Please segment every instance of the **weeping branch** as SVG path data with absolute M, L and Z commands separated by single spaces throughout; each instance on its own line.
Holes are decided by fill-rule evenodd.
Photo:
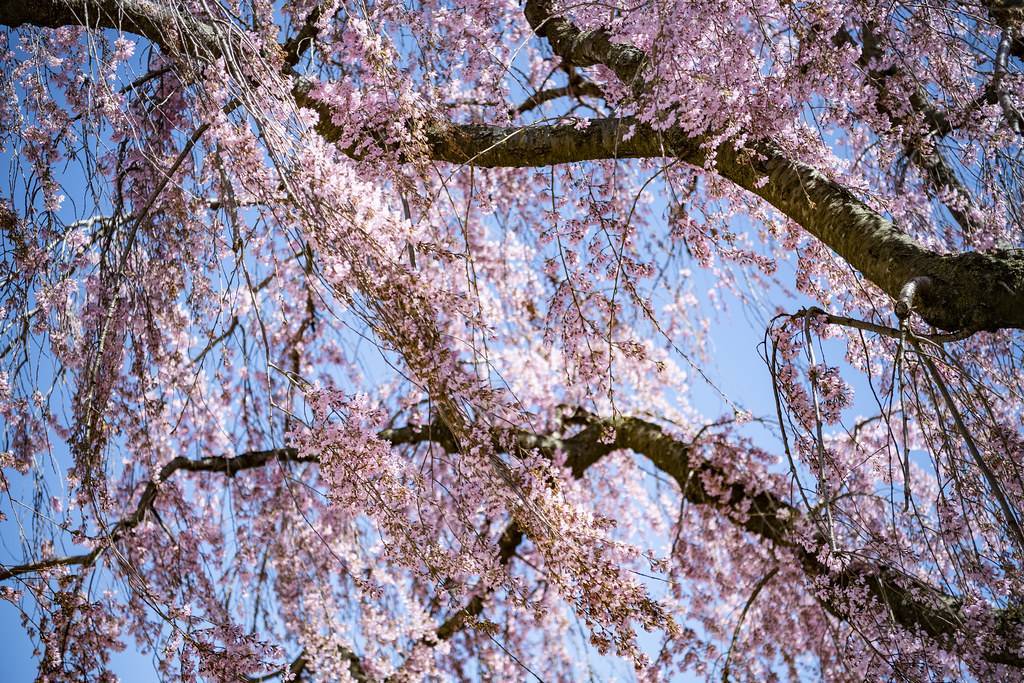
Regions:
M 945 113 L 933 101 L 923 86 L 916 84 L 905 98 L 900 87 L 912 78 L 893 64 L 881 70 L 876 65 L 884 56 L 878 37 L 869 25 L 861 29 L 862 44 L 858 64 L 864 71 L 869 82 L 877 88 L 878 94 L 875 104 L 878 111 L 886 117 L 895 129 L 904 131 L 900 137 L 905 157 L 920 168 L 933 194 L 939 197 L 949 196 L 944 205 L 967 236 L 975 232 L 979 227 L 970 212 L 971 194 L 961 182 L 938 146 L 938 139 L 953 131 L 954 127 Z M 836 39 L 837 43 L 858 44 L 846 30 L 842 29 Z M 924 125 L 924 132 L 919 132 L 915 117 Z M 899 111 L 909 104 L 909 114 Z
M 658 425 L 633 417 L 600 418 L 578 412 L 586 426 L 579 434 L 564 440 L 546 440 L 547 448 L 556 445 L 569 453 L 567 464 L 573 469 L 587 466 L 613 450 L 626 449 L 645 456 L 661 471 L 675 480 L 684 499 L 692 504 L 712 507 L 735 525 L 762 541 L 787 550 L 794 555 L 811 585 L 824 583 L 832 589 L 829 594 L 841 593 L 846 589 L 863 589 L 883 606 L 896 622 L 909 630 L 922 632 L 955 652 L 976 647 L 975 643 L 957 640 L 967 634 L 965 626 L 969 621 L 960 598 L 949 595 L 924 581 L 888 566 L 857 558 L 840 571 L 831 570 L 822 560 L 818 551 L 829 546 L 828 538 L 820 534 L 809 547 L 799 536 L 801 512 L 772 491 L 737 482 L 733 473 L 698 457 L 694 452 L 694 446 L 665 433 Z M 984 658 L 994 663 L 1024 668 L 1024 660 L 1016 647 L 1018 630 L 1024 625 L 1024 617 L 1017 609 L 994 610 L 993 619 L 999 626 L 1000 642 L 983 651 Z M 843 620 L 851 618 L 845 605 L 826 598 L 824 605 L 834 615 Z M 706 482 L 724 482 L 724 493 L 717 495 L 710 491 Z M 615 434 L 612 443 L 603 442 L 610 429 Z
M 231 456 L 212 456 L 199 459 L 192 459 L 182 456 L 176 457 L 161 467 L 156 477 L 147 482 L 133 511 L 115 523 L 101 544 L 88 553 L 44 560 L 0 569 L 0 581 L 63 566 L 76 566 L 88 567 L 93 565 L 105 548 L 124 537 L 126 533 L 139 526 L 154 507 L 162 485 L 179 471 L 220 473 L 230 478 L 241 472 L 263 467 L 273 462 L 316 463 L 316 458 L 300 454 L 295 448 L 285 448 L 251 451 Z M 446 441 L 447 429 L 439 432 L 432 428 L 416 427 L 384 430 L 379 436 L 395 445 L 418 443 L 434 439 L 436 434 L 442 445 L 450 445 L 450 441 Z
M 145 520 L 147 513 L 153 509 L 162 484 L 179 471 L 196 472 L 219 472 L 231 478 L 243 471 L 261 467 L 273 461 L 315 462 L 311 458 L 299 455 L 295 449 L 285 448 L 248 452 L 233 456 L 213 456 L 195 460 L 180 456 L 173 459 L 161 467 L 157 476 L 147 483 L 134 510 L 115 524 L 100 544 L 95 547 L 88 553 L 44 560 L 0 569 L 0 580 L 6 580 L 26 574 L 31 574 L 63 566 L 92 566 L 101 554 L 110 544 L 120 540 Z
M 550 457 L 560 450 L 566 454 L 566 466 L 576 478 L 613 451 L 628 450 L 643 456 L 677 483 L 682 498 L 691 504 L 709 507 L 758 540 L 786 550 L 794 556 L 812 585 L 823 582 L 833 589 L 864 589 L 886 609 L 897 623 L 911 630 L 919 630 L 955 652 L 966 646 L 958 641 L 968 620 L 961 599 L 891 567 L 858 558 L 839 571 L 828 568 L 819 556 L 819 550 L 828 546 L 828 539 L 822 536 L 809 545 L 798 531 L 804 513 L 771 490 L 737 480 L 734 473 L 704 459 L 695 452 L 695 445 L 665 433 L 659 425 L 636 417 L 601 418 L 579 410 L 570 420 L 582 429 L 569 437 L 514 431 L 494 431 L 494 445 L 512 442 L 520 449 L 535 449 Z M 158 479 L 147 484 L 134 511 L 115 525 L 108 542 L 116 541 L 140 524 L 154 505 L 160 489 L 155 481 L 165 481 L 179 471 L 220 473 L 228 477 L 275 462 L 317 462 L 289 447 L 192 460 L 179 456 L 161 468 Z M 1016 631 L 1024 626 L 1024 616 L 1012 610 L 994 610 L 992 617 L 1006 638 L 983 653 L 987 661 L 1024 668 L 1024 662 L 1014 646 Z M 396 445 L 433 442 L 452 452 L 458 451 L 454 439 L 442 422 L 381 431 L 378 436 Z M 0 581 L 61 566 L 92 566 L 105 546 L 99 546 L 89 553 L 0 569 Z M 482 610 L 484 598 L 480 595 L 438 628 L 437 639 L 448 639 Z M 504 534 L 499 551 L 507 563 L 523 536 L 520 530 L 512 528 Z M 840 619 L 850 618 L 844 605 L 826 600 L 825 607 Z M 723 483 L 712 491 L 710 482 Z
M 659 132 L 629 117 L 591 120 L 582 125 L 494 126 L 433 120 L 414 122 L 426 141 L 426 153 L 432 160 L 483 167 L 539 167 L 592 160 L 675 157 L 702 169 L 712 159 L 715 173 L 760 197 L 815 236 L 896 301 L 903 284 L 916 277 L 930 277 L 934 284 L 918 301 L 915 312 L 928 323 L 943 330 L 972 331 L 1024 328 L 1024 250 L 1013 249 L 941 254 L 923 246 L 843 186 L 766 140 L 737 149 L 729 141 L 712 147 L 707 136 L 690 136 L 678 130 Z M 143 35 L 172 54 L 207 58 L 231 47 L 231 39 L 220 39 L 217 30 L 198 19 L 143 0 L 42 0 L 28 4 L 18 0 L 0 0 L 0 23 L 15 27 L 25 24 L 50 27 L 72 25 L 125 30 Z M 524 11 L 532 27 L 549 41 L 557 55 L 578 66 L 602 64 L 612 69 L 624 83 L 639 84 L 647 57 L 635 47 L 612 42 L 606 31 L 582 31 L 567 19 L 554 15 L 548 0 L 528 0 Z M 310 97 L 311 82 L 297 77 L 293 93 L 298 105 L 314 109 L 319 116 L 318 131 L 328 140 L 340 140 L 343 132 L 332 123 L 329 106 Z

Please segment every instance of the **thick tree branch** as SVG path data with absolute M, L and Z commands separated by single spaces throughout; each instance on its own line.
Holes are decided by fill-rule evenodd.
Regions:
M 581 31 L 566 18 L 553 14 L 551 0 L 527 0 L 524 9 L 524 13 L 531 27 L 538 36 L 547 38 L 555 53 L 569 64 L 580 67 L 585 67 L 601 64 L 611 69 L 624 84 L 636 86 L 640 84 L 647 57 L 643 51 L 626 44 L 613 43 L 607 30 Z
M 739 151 L 727 142 L 711 152 L 701 145 L 705 142 L 675 131 L 659 133 L 632 119 L 596 119 L 584 127 L 567 124 L 547 126 L 501 127 L 472 124 L 460 125 L 434 124 L 426 131 L 431 155 L 437 160 L 488 167 L 531 167 L 600 159 L 676 157 L 701 168 L 713 156 L 717 174 L 761 197 L 813 234 L 895 300 L 905 282 L 917 277 L 930 277 L 935 285 L 917 301 L 916 312 L 927 322 L 943 330 L 994 330 L 1004 328 L 1024 329 L 1024 250 L 1011 249 L 943 254 L 927 249 L 846 189 L 812 167 L 792 159 L 770 143 L 757 143 Z
M 766 141 L 737 150 L 729 142 L 708 150 L 706 138 L 688 136 L 679 131 L 659 133 L 632 119 L 599 119 L 576 125 L 508 127 L 428 121 L 421 124 L 430 159 L 486 167 L 535 167 L 589 160 L 676 157 L 701 168 L 712 157 L 716 173 L 769 202 L 833 250 L 895 300 L 904 284 L 915 277 L 930 277 L 934 284 L 917 302 L 916 312 L 927 322 L 943 330 L 1024 329 L 1024 250 L 1013 249 L 943 255 L 924 247 L 840 185 Z M 214 29 L 143 0 L 74 0 L 69 4 L 54 0 L 25 4 L 18 0 L 0 0 L 0 23 L 15 26 L 27 23 L 43 26 L 74 24 L 133 30 L 162 45 L 179 21 L 190 21 L 204 48 L 214 51 L 218 43 Z M 550 16 L 550 5 L 543 0 L 530 0 L 525 10 L 532 25 L 548 37 L 557 55 L 577 65 L 604 63 L 626 82 L 636 82 L 645 64 L 641 50 L 612 42 L 603 31 L 582 32 L 566 19 Z M 308 96 L 312 84 L 299 78 L 293 93 L 300 105 L 312 108 L 320 115 L 318 130 L 329 140 L 338 140 L 342 133 L 331 121 L 330 108 Z
M 825 565 L 818 552 L 829 545 L 825 537 L 817 538 L 816 547 L 808 548 L 793 531 L 799 527 L 800 511 L 772 492 L 735 482 L 734 474 L 694 455 L 694 445 L 668 435 L 656 424 L 633 417 L 599 418 L 578 410 L 574 419 L 584 428 L 572 437 L 562 438 L 519 432 L 515 435 L 520 449 L 536 448 L 549 455 L 560 449 L 567 454 L 566 464 L 577 478 L 590 466 L 613 451 L 626 449 L 646 457 L 660 470 L 675 480 L 684 499 L 693 504 L 713 507 L 733 523 L 761 540 L 789 550 L 798 560 L 810 582 L 823 581 L 834 589 L 864 589 L 882 605 L 897 623 L 911 630 L 919 630 L 956 652 L 975 644 L 956 642 L 964 633 L 968 619 L 961 600 L 895 568 L 858 559 L 837 572 Z M 997 610 L 993 617 L 1005 640 L 982 654 L 988 661 L 1023 668 L 1024 663 L 1015 646 L 1017 632 L 1024 624 L 1024 616 L 1016 610 Z M 850 618 L 845 606 L 836 602 L 826 602 L 825 606 L 838 618 Z M 724 493 L 716 494 L 709 489 L 710 482 L 724 482 Z
M 330 9 L 333 3 L 325 0 L 317 4 L 309 14 L 298 32 L 282 45 L 285 55 L 285 64 L 289 67 L 294 67 L 312 44 L 318 34 L 318 23 L 323 19 L 324 13 Z
M 727 143 L 709 151 L 703 141 L 672 131 L 669 144 L 651 131 L 643 134 L 649 143 L 668 147 L 668 154 L 702 167 L 709 155 L 715 159 L 718 173 L 745 189 L 759 195 L 825 243 L 895 300 L 902 285 L 914 277 L 930 276 L 938 285 L 918 302 L 917 312 L 931 324 L 946 330 L 1016 328 L 1024 327 L 1024 251 L 1008 250 L 979 254 L 941 255 L 924 248 L 844 188 L 810 167 L 794 160 L 767 141 L 740 152 Z M 524 11 L 535 32 L 547 38 L 556 54 L 572 62 L 577 54 L 584 54 L 591 63 L 603 64 L 613 70 L 624 83 L 635 85 L 646 61 L 642 52 L 630 46 L 610 42 L 602 32 L 583 32 L 565 18 L 552 16 L 551 0 L 528 0 Z M 950 183 L 956 179 L 933 164 L 936 183 Z M 608 151 L 615 157 L 617 145 Z M 917 102 L 923 108 L 928 102 Z
M 756 143 L 740 150 L 727 142 L 711 150 L 707 137 L 688 136 L 677 130 L 660 133 L 633 119 L 595 119 L 577 124 L 511 127 L 431 121 L 424 128 L 429 154 L 433 160 L 484 167 L 537 167 L 590 160 L 675 157 L 702 168 L 713 158 L 716 173 L 759 196 L 814 235 L 895 300 L 904 284 L 917 277 L 929 277 L 934 285 L 917 299 L 916 312 L 927 322 L 943 330 L 974 331 L 1024 327 L 1024 250 L 1014 249 L 941 254 L 924 247 L 845 188 L 812 167 L 795 160 L 769 142 Z M 578 31 L 568 20 L 541 16 L 546 4 L 531 0 L 525 8 L 532 25 L 544 27 L 545 36 L 557 28 L 556 53 L 571 61 L 582 54 L 593 63 L 606 63 L 624 78 L 635 78 L 644 62 L 625 46 L 609 42 L 604 34 Z M 341 139 L 342 131 L 332 124 L 329 107 L 308 97 L 309 85 L 297 89 L 299 104 L 315 109 L 320 116 L 319 131 L 329 140 Z M 935 183 L 953 182 L 936 166 Z
M 70 25 L 98 29 L 113 29 L 143 36 L 171 55 L 187 55 L 209 59 L 220 55 L 222 49 L 219 38 L 221 32 L 200 20 L 190 11 L 179 7 L 174 3 L 163 3 L 149 0 L 14 0 L 0 0 L 0 24 L 15 28 L 25 24 L 53 28 Z
M 996 24 L 1004 29 L 1012 29 L 1014 36 L 1010 48 L 1009 55 L 1024 61 L 1024 21 L 1024 4 L 1019 0 L 990 0 L 987 4 L 990 17 Z
M 919 629 L 952 650 L 962 649 L 957 640 L 968 620 L 960 600 L 893 568 L 858 559 L 837 573 L 825 565 L 817 552 L 828 545 L 826 538 L 818 538 L 816 547 L 808 548 L 795 531 L 802 512 L 771 491 L 736 482 L 734 474 L 694 455 L 694 446 L 665 433 L 659 425 L 635 417 L 599 418 L 578 410 L 573 420 L 583 427 L 577 434 L 564 438 L 519 431 L 512 434 L 519 449 L 537 449 L 550 456 L 560 449 L 567 454 L 566 465 L 577 478 L 589 467 L 613 451 L 625 449 L 644 456 L 678 484 L 682 497 L 692 504 L 712 507 L 740 528 L 761 540 L 792 552 L 811 582 L 822 581 L 834 588 L 864 588 L 888 610 L 896 622 L 909 629 Z M 195 460 L 179 457 L 162 467 L 158 479 L 147 484 L 135 511 L 116 524 L 109 538 L 113 542 L 140 523 L 156 501 L 158 485 L 179 470 L 217 472 L 230 476 L 277 461 L 316 462 L 290 448 L 250 452 L 232 457 L 212 457 Z M 990 661 L 1024 668 L 1024 661 L 1013 646 L 1016 631 L 1024 625 L 1024 616 L 1008 609 L 992 616 L 1008 640 L 983 654 Z M 449 431 L 440 423 L 381 431 L 380 436 L 394 445 L 434 442 L 453 452 L 457 449 Z M 1 580 L 60 566 L 94 564 L 102 546 L 87 554 L 57 558 L 0 570 Z M 483 609 L 483 597 L 478 598 L 439 627 L 438 639 L 447 639 Z M 521 532 L 513 528 L 503 538 L 500 551 L 507 562 L 521 538 Z M 850 618 L 842 604 L 825 603 L 838 618 Z M 500 444 L 509 433 L 495 432 L 495 444 Z M 721 491 L 712 491 L 710 482 L 720 482 Z
M 958 641 L 966 632 L 967 616 L 962 610 L 962 601 L 894 568 L 862 560 L 853 561 L 838 573 L 827 567 L 817 552 L 829 545 L 826 537 L 817 538 L 817 547 L 807 548 L 792 531 L 799 526 L 800 511 L 770 491 L 754 489 L 734 482 L 735 476 L 713 464 L 693 457 L 692 446 L 665 433 L 658 425 L 636 418 L 625 417 L 602 419 L 584 416 L 585 429 L 574 437 L 557 443 L 569 453 L 569 463 L 573 468 L 584 467 L 613 450 L 627 449 L 645 456 L 657 467 L 676 481 L 684 498 L 693 504 L 713 507 L 736 525 L 764 541 L 786 548 L 795 555 L 811 583 L 823 581 L 832 588 L 845 589 L 863 588 L 884 606 L 895 621 L 909 630 L 920 630 L 954 651 L 977 647 L 974 643 Z M 988 661 L 1024 668 L 1024 660 L 1016 648 L 1018 630 L 1024 625 L 1024 616 L 1017 610 L 998 610 L 993 616 L 1005 641 L 981 653 Z M 840 619 L 850 618 L 844 605 L 826 601 L 825 606 Z M 727 482 L 724 495 L 716 495 L 709 491 L 707 482 Z M 604 443 L 609 427 L 615 435 L 612 443 Z
M 316 672 L 311 669 L 308 652 L 304 648 L 288 666 L 259 676 L 249 676 L 244 679 L 250 683 L 261 683 L 288 676 L 288 680 L 293 682 L 307 680 Z M 339 653 L 343 659 L 349 662 L 349 674 L 356 683 L 373 683 L 373 678 L 367 673 L 360 657 L 350 650 L 342 648 Z

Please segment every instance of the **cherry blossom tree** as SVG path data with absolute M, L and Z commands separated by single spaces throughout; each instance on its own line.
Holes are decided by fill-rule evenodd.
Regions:
M 1019 680 L 1024 676 L 1024 279 L 1022 163 L 1024 6 L 1015 0 L 918 3 L 828 0 L 593 2 L 461 0 L 232 0 L 0 0 L 0 143 L 7 171 L 0 206 L 4 258 L 0 278 L 0 476 L 8 553 L 0 567 L 0 597 L 16 606 L 34 643 L 41 681 L 113 680 L 112 653 L 139 647 L 166 680 L 322 681 L 642 679 Z M 695 394 L 719 389 L 711 332 L 744 315 L 762 321 L 761 359 L 731 359 L 771 377 L 770 410 L 749 411 L 746 397 L 719 391 L 717 413 Z

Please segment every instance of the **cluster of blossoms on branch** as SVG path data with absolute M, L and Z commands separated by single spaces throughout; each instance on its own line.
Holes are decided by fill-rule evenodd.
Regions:
M 42 681 L 113 680 L 119 651 L 141 649 L 163 677 L 187 680 L 667 680 L 688 674 L 725 680 L 1015 680 L 1024 668 L 1024 440 L 1021 333 L 1024 326 L 1021 135 L 1024 106 L 1024 15 L 1014 3 L 742 2 L 675 0 L 582 5 L 548 0 L 248 1 L 0 0 L 0 158 L 8 170 L 0 199 L 0 535 L 15 554 L 0 558 L 0 598 L 22 617 Z

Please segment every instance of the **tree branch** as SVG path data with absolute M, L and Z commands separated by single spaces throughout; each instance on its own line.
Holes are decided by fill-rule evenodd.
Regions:
M 1024 329 L 1024 249 L 1011 249 L 943 254 L 927 249 L 846 189 L 815 169 L 789 157 L 769 142 L 755 143 L 740 151 L 727 142 L 711 151 L 702 146 L 706 139 L 689 137 L 678 131 L 659 133 L 632 119 L 595 119 L 580 127 L 569 124 L 516 127 L 434 123 L 426 130 L 430 154 L 436 160 L 485 167 L 535 167 L 589 160 L 676 157 L 702 169 L 710 157 L 718 174 L 770 203 L 836 252 L 895 301 L 904 283 L 917 277 L 930 277 L 935 285 L 917 302 L 916 311 L 927 323 L 944 330 L 995 330 L 1005 328 Z M 330 136 L 333 130 L 325 125 L 320 131 Z
M 513 114 L 519 115 L 532 110 L 547 102 L 563 97 L 574 97 L 581 98 L 585 96 L 597 98 L 603 97 L 603 93 L 599 86 L 593 82 L 578 78 L 575 83 L 570 76 L 570 83 L 564 86 L 550 88 L 539 91 L 533 94 L 512 110 Z
M 564 438 L 522 431 L 494 433 L 495 445 L 502 443 L 504 437 L 511 435 L 519 449 L 536 449 L 550 457 L 559 449 L 567 454 L 566 465 L 576 477 L 609 453 L 624 449 L 642 455 L 676 482 L 683 498 L 692 504 L 712 507 L 738 527 L 763 541 L 791 551 L 811 583 L 820 580 L 835 589 L 862 587 L 889 610 L 896 622 L 909 629 L 919 629 L 951 650 L 962 649 L 957 640 L 968 617 L 962 613 L 962 600 L 891 567 L 857 559 L 837 573 L 824 564 L 817 552 L 829 544 L 826 538 L 817 538 L 817 547 L 808 548 L 795 533 L 802 512 L 771 491 L 736 482 L 733 474 L 712 463 L 694 457 L 694 445 L 667 435 L 659 425 L 634 417 L 599 418 L 581 410 L 571 419 L 583 428 L 571 437 Z M 158 484 L 180 470 L 218 472 L 229 476 L 276 461 L 316 462 L 290 448 L 248 452 L 232 457 L 211 457 L 193 460 L 179 456 L 163 467 L 158 478 L 148 483 L 134 512 L 116 524 L 109 540 L 115 541 L 142 521 L 158 495 Z M 982 654 L 988 661 L 1024 668 L 1024 662 L 1013 645 L 1015 631 L 1024 625 L 1024 616 L 1012 610 L 996 610 L 992 615 L 1006 641 Z M 458 449 L 448 429 L 440 422 L 381 431 L 379 436 L 395 445 L 432 441 L 453 452 Z M 86 554 L 46 560 L 0 570 L 0 580 L 59 566 L 93 564 L 103 547 Z M 483 597 L 477 596 L 460 612 L 455 613 L 438 629 L 438 639 L 448 638 L 483 609 Z M 502 557 L 510 558 L 522 535 L 514 528 L 505 532 L 501 545 Z M 843 605 L 833 601 L 824 604 L 837 618 L 850 619 Z M 708 488 L 710 482 L 722 482 L 722 494 L 717 494 Z
M 999 26 L 1004 29 L 1013 29 L 1014 38 L 1010 46 L 1009 54 L 1015 58 L 1024 60 L 1024 31 L 1020 30 L 1024 27 L 1024 4 L 1018 0 L 990 0 L 986 4 L 991 18 Z
M 738 151 L 728 142 L 711 151 L 705 141 L 674 131 L 661 138 L 652 131 L 636 132 L 666 151 L 654 156 L 675 156 L 702 168 L 709 157 L 716 161 L 716 172 L 741 187 L 760 196 L 821 240 L 895 300 L 903 284 L 916 276 L 932 277 L 938 286 L 919 302 L 917 312 L 928 322 L 945 330 L 1024 328 L 1024 250 L 1003 250 L 980 254 L 941 255 L 923 247 L 843 187 L 807 165 L 792 159 L 767 140 Z M 571 62 L 580 53 L 591 63 L 603 64 L 613 70 L 624 83 L 636 86 L 647 57 L 634 47 L 610 42 L 602 31 L 583 32 L 565 18 L 552 16 L 551 0 L 527 0 L 524 13 L 537 34 L 546 37 L 556 54 Z M 936 166 L 933 181 L 950 184 L 956 178 Z M 617 145 L 608 151 L 616 157 Z
M 585 67 L 601 64 L 611 69 L 624 84 L 636 86 L 641 84 L 642 73 L 647 63 L 647 56 L 643 51 L 631 45 L 611 42 L 611 35 L 605 29 L 582 32 L 566 18 L 553 14 L 552 0 L 527 0 L 524 9 L 524 14 L 531 27 L 538 36 L 545 37 L 556 54 L 572 66 Z
M 113 29 L 143 36 L 162 48 L 165 53 L 176 56 L 191 56 L 208 59 L 221 55 L 221 46 L 218 37 L 221 32 L 197 18 L 190 10 L 179 9 L 175 3 L 161 3 L 150 0 L 31 0 L 0 0 L 0 24 L 15 28 L 26 24 L 41 27 L 56 28 L 69 25 L 95 29 Z
M 860 55 L 857 62 L 878 92 L 875 104 L 878 111 L 887 117 L 893 127 L 904 131 L 900 136 L 905 157 L 923 171 L 925 180 L 936 195 L 952 195 L 952 200 L 943 202 L 950 214 L 968 236 L 979 229 L 970 213 L 971 195 L 961 182 L 938 147 L 938 140 L 952 131 L 954 127 L 945 112 L 936 106 L 923 86 L 916 84 L 906 100 L 910 110 L 910 118 L 898 111 L 904 107 L 893 93 L 892 81 L 910 79 L 894 65 L 879 70 L 876 65 L 884 56 L 878 37 L 868 24 L 861 29 L 862 42 Z M 857 43 L 844 27 L 835 38 L 834 43 Z M 924 135 L 918 132 L 913 116 L 919 117 L 926 127 Z
M 791 158 L 768 140 L 738 150 L 728 141 L 710 150 L 708 136 L 689 136 L 677 130 L 660 133 L 633 119 L 595 119 L 579 125 L 509 127 L 429 121 L 421 123 L 431 160 L 485 167 L 536 167 L 590 160 L 675 157 L 701 168 L 712 158 L 716 173 L 766 200 L 836 252 L 895 301 L 903 284 L 916 277 L 929 276 L 935 285 L 917 303 L 916 311 L 926 322 L 944 330 L 971 330 L 1024 329 L 1024 250 L 1012 249 L 944 254 L 927 249 L 846 189 L 815 169 Z M 28 22 L 40 26 L 83 24 L 86 15 L 94 28 L 121 28 L 137 32 L 162 45 L 178 22 L 186 22 L 205 50 L 218 49 L 215 29 L 144 0 L 74 0 L 69 5 L 57 0 L 23 3 L 19 0 L 0 0 L 0 23 L 15 27 Z M 529 0 L 525 10 L 531 25 L 548 37 L 557 55 L 577 65 L 602 63 L 615 71 L 624 82 L 636 82 L 646 61 L 642 52 L 630 46 L 611 42 L 605 31 L 582 32 L 565 18 L 551 17 L 548 0 Z M 330 107 L 310 97 L 311 82 L 298 78 L 293 93 L 298 104 L 315 110 L 319 116 L 318 131 L 329 140 L 339 140 L 342 132 L 331 122 Z
M 816 540 L 817 547 L 807 548 L 792 532 L 799 524 L 800 511 L 769 491 L 752 489 L 733 481 L 732 474 L 708 462 L 693 460 L 692 446 L 664 433 L 658 425 L 637 418 L 623 417 L 602 419 L 584 415 L 583 420 L 588 426 L 579 434 L 559 443 L 567 451 L 574 470 L 614 450 L 627 449 L 645 456 L 659 469 L 676 481 L 684 498 L 692 504 L 711 506 L 736 525 L 764 541 L 786 548 L 794 554 L 811 584 L 821 581 L 837 590 L 863 588 L 886 608 L 896 622 L 911 631 L 920 630 L 953 651 L 962 652 L 967 648 L 977 651 L 977 643 L 959 640 L 969 632 L 963 627 L 971 620 L 962 610 L 963 602 L 925 582 L 891 567 L 857 559 L 840 571 L 833 571 L 819 558 L 818 550 L 828 547 L 828 539 L 822 536 Z M 987 661 L 1024 668 L 1024 661 L 1019 652 L 1017 634 L 1024 625 L 1024 617 L 1018 609 L 994 610 L 993 616 L 1002 642 L 980 652 Z M 850 617 L 844 604 L 827 599 L 824 606 L 837 617 L 846 620 Z M 726 495 L 716 496 L 707 489 L 706 481 L 726 481 Z M 602 438 L 610 428 L 614 434 L 613 443 L 604 443 Z M 744 501 L 749 501 L 747 512 L 741 512 Z
M 274 460 L 282 460 L 298 462 L 317 462 L 313 458 L 299 455 L 292 447 L 261 451 L 252 451 L 233 456 L 213 456 L 195 460 L 180 456 L 173 459 L 160 468 L 158 475 L 147 483 L 134 510 L 115 524 L 105 539 L 106 543 L 98 546 L 88 553 L 58 558 L 53 558 L 16 566 L 0 568 L 0 581 L 60 566 L 91 566 L 105 548 L 139 525 L 154 505 L 162 483 L 179 471 L 200 472 L 219 472 L 233 478 L 238 472 L 261 467 Z

